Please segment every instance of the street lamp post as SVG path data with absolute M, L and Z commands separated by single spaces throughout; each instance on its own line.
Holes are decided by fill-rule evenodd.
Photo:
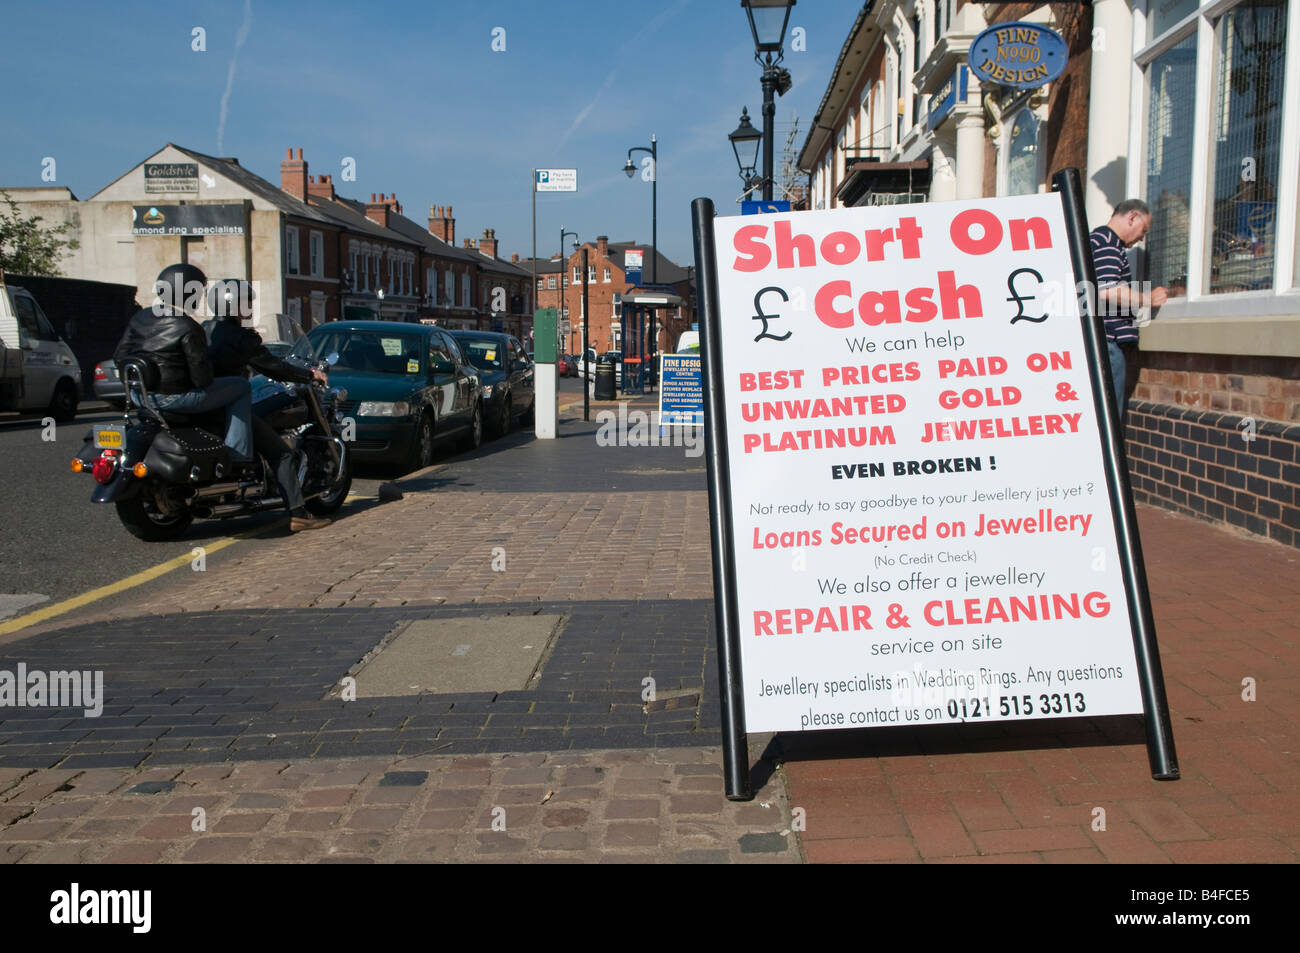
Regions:
M 764 136 L 751 124 L 746 107 L 742 111 L 742 115 L 739 126 L 728 136 L 738 163 L 740 175 L 744 184 L 746 197 L 755 186 L 755 169 L 759 144 Z
M 564 238 L 570 236 L 574 238 L 573 246 L 575 253 L 579 247 L 579 235 L 575 232 L 567 231 L 561 226 L 559 250 L 562 267 L 559 284 L 559 291 L 561 302 L 561 318 L 567 309 L 567 296 L 563 295 L 564 283 L 567 273 L 567 262 L 563 254 Z M 567 343 L 572 347 L 572 330 L 570 330 L 570 337 Z
M 791 9 L 797 0 L 740 0 L 747 14 L 755 47 L 755 60 L 763 69 L 761 80 L 763 100 L 763 201 L 771 201 L 773 197 L 773 168 L 775 95 L 784 95 L 791 87 L 790 73 L 779 65 L 783 57 L 783 41 Z
M 627 150 L 627 160 L 623 170 L 630 179 L 636 175 L 636 166 L 632 161 L 632 152 L 645 152 L 651 155 L 652 209 L 652 240 L 651 283 L 657 283 L 657 140 L 653 133 L 650 139 L 650 147 L 633 147 Z

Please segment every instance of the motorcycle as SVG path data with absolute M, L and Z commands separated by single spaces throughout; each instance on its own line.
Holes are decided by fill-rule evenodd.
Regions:
M 225 409 L 197 415 L 153 410 L 146 384 L 153 369 L 144 361 L 135 357 L 122 363 L 121 371 L 127 398 L 122 422 L 94 426 L 71 465 L 73 472 L 90 472 L 97 484 L 90 501 L 114 504 L 119 518 L 130 534 L 147 541 L 166 541 L 181 537 L 194 519 L 226 519 L 284 506 L 272 464 L 259 455 L 252 464 L 232 466 L 222 435 L 225 431 Z M 291 384 L 255 378 L 253 412 L 272 426 L 286 442 L 293 454 L 306 508 L 317 516 L 336 512 L 346 499 L 353 480 L 346 445 L 340 435 L 346 389 L 327 388 L 315 382 Z M 316 367 L 326 369 L 338 360 L 334 352 Z

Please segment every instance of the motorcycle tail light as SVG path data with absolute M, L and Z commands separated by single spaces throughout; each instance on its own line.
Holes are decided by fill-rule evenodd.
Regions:
M 97 482 L 101 484 L 108 484 L 113 478 L 117 463 L 115 456 L 107 452 L 96 460 L 93 466 L 92 471 L 94 477 Z

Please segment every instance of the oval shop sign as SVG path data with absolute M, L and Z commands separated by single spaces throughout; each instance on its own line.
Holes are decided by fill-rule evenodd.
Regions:
M 1061 35 L 1041 25 L 1024 22 L 1009 22 L 992 26 L 976 36 L 969 49 L 968 64 L 972 72 L 981 80 L 1019 89 L 1032 89 L 1050 82 L 1063 72 L 1068 58 L 1068 47 Z

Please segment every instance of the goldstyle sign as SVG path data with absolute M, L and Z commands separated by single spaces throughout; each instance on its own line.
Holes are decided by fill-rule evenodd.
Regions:
M 725 218 L 714 221 L 723 404 L 744 718 L 751 732 L 1130 714 L 1143 711 L 1126 588 L 1061 198 L 1047 194 L 959 202 Z
M 1036 88 L 1054 80 L 1062 73 L 1068 60 L 1068 47 L 1061 35 L 1041 25 L 1019 21 L 994 25 L 976 36 L 969 49 L 968 62 L 971 72 L 980 80 L 1020 89 Z

